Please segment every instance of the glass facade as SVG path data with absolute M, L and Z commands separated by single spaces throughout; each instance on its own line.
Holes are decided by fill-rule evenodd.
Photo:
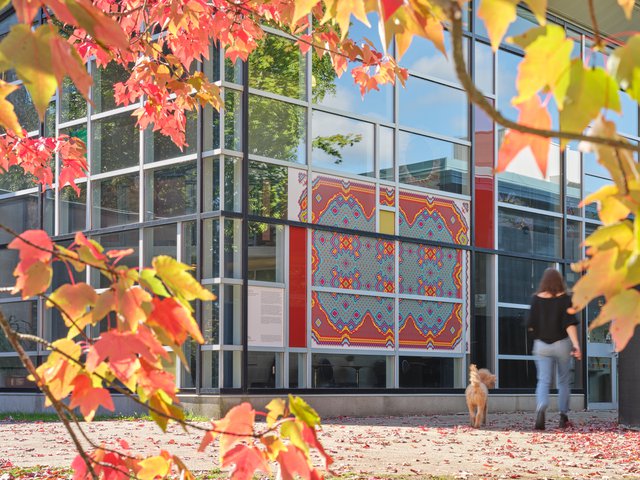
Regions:
M 181 150 L 157 133 L 137 131 L 131 112 L 140 105 L 117 106 L 110 91 L 124 77 L 121 69 L 88 66 L 95 80 L 92 103 L 85 102 L 70 84 L 64 84 L 55 99 L 46 129 L 77 136 L 87 141 L 90 172 L 80 183 L 80 196 L 69 190 L 41 192 L 16 171 L 0 176 L 0 219 L 12 229 L 47 228 L 57 240 L 68 241 L 77 229 L 112 249 L 135 248 L 136 254 L 126 258 L 129 266 L 146 266 L 156 254 L 169 254 L 194 267 L 195 276 L 217 295 L 217 301 L 196 308 L 206 345 L 185 345 L 186 364 L 175 368 L 181 388 L 209 392 L 267 389 L 462 389 L 466 383 L 466 365 L 470 360 L 497 373 L 498 389 L 521 389 L 530 393 L 535 385 L 535 367 L 524 323 L 530 298 L 545 267 L 564 268 L 582 255 L 581 241 L 599 223 L 594 206 L 579 207 L 580 199 L 611 180 L 591 155 L 579 153 L 575 145 L 551 147 L 549 173 L 543 178 L 526 154 L 516 159 L 505 173 L 495 177 L 492 170 L 504 131 L 469 105 L 448 61 L 424 41 L 416 40 L 400 63 L 410 69 L 407 87 L 386 85 L 362 98 L 347 74 L 337 79 L 327 57 L 304 54 L 287 38 L 271 32 L 245 65 L 229 63 L 215 48 L 203 69 L 221 86 L 225 109 L 188 116 L 186 147 Z M 510 104 L 521 51 L 506 45 L 493 55 L 484 30 L 464 31 L 464 44 L 472 75 L 489 100 L 511 119 L 518 114 Z M 43 303 L 17 301 L 0 292 L 0 306 L 21 331 L 56 336 L 61 319 L 46 312 Z M 9 97 L 33 136 L 44 132 L 24 87 Z M 16 358 L 3 350 L 0 388 L 28 387 Z M 625 102 L 624 133 L 638 142 L 637 113 L 633 102 Z M 5 247 L 11 238 L 0 231 L 0 269 L 12 271 L 17 256 Z M 81 276 L 97 287 L 105 287 L 104 279 L 90 270 Z M 508 35 L 530 26 L 531 18 L 525 11 Z M 357 25 L 354 35 L 376 39 L 377 32 Z M 36 358 L 46 353 L 34 344 L 28 353 Z M 0 286 L 10 285 L 9 275 L 3 275 Z M 574 388 L 584 388 L 579 373 Z

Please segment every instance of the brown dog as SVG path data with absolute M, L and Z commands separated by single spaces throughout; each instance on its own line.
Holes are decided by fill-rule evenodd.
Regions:
M 487 410 L 488 388 L 495 388 L 495 376 L 488 369 L 482 369 L 478 370 L 475 364 L 470 364 L 469 384 L 465 392 L 466 400 L 469 411 L 471 426 L 478 428 L 482 425 L 486 424 Z

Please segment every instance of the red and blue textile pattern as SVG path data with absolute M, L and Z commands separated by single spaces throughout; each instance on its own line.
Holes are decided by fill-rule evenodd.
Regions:
M 364 231 L 375 232 L 376 226 L 375 216 L 376 206 L 376 190 L 374 185 L 346 179 L 316 175 L 312 183 L 312 216 L 311 223 L 347 228 Z
M 395 187 L 387 187 L 381 185 L 379 195 L 379 204 L 382 206 L 395 207 Z
M 468 217 L 469 211 L 467 202 L 443 198 L 416 192 L 412 192 L 401 190 L 399 195 L 399 211 L 400 235 L 433 241 L 446 242 L 464 245 L 469 244 Z
M 400 242 L 399 251 L 399 293 L 410 295 L 422 295 L 431 297 L 454 298 L 462 298 L 462 251 L 444 247 L 423 245 L 405 242 Z
M 399 348 L 430 350 L 442 350 L 451 351 L 457 349 L 460 345 L 463 330 L 462 311 L 462 304 L 458 303 L 433 302 L 419 300 L 399 299 Z
M 321 231 L 314 231 L 312 237 L 312 282 L 314 286 L 393 293 L 395 289 L 395 242 L 368 237 Z
M 394 348 L 394 299 L 381 297 L 321 292 L 312 292 L 312 335 L 313 343 L 317 346 L 333 347 L 346 346 L 353 348 Z

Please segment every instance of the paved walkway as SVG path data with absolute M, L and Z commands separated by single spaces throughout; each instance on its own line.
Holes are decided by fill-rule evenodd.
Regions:
M 321 440 L 335 460 L 335 473 L 353 478 L 427 478 L 431 476 L 468 479 L 485 478 L 551 478 L 555 479 L 622 478 L 640 478 L 640 432 L 619 429 L 614 412 L 578 412 L 571 415 L 572 427 L 563 431 L 553 428 L 557 423 L 557 414 L 549 414 L 547 432 L 532 431 L 533 414 L 490 414 L 487 427 L 479 430 L 468 427 L 466 415 L 357 418 L 344 417 L 325 420 Z M 108 444 L 125 437 L 133 449 L 151 454 L 161 448 L 166 448 L 181 456 L 193 470 L 210 470 L 218 467 L 214 448 L 204 453 L 196 453 L 201 436 L 185 433 L 174 426 L 164 435 L 153 423 L 146 421 L 108 421 L 88 424 L 87 429 L 93 438 Z M 0 463 L 8 461 L 17 466 L 68 466 L 74 455 L 72 446 L 59 423 L 19 423 L 0 421 Z

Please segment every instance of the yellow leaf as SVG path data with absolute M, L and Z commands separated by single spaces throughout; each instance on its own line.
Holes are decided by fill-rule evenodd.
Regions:
M 369 28 L 370 25 L 367 18 L 364 1 L 362 0 L 324 0 L 326 11 L 322 22 L 325 23 L 330 20 L 334 20 L 340 28 L 341 38 L 346 38 L 350 23 L 350 18 L 352 14 Z
M 547 0 L 525 0 L 525 2 L 529 7 L 534 14 L 537 20 L 540 25 L 546 25 L 546 20 Z
M 292 19 L 292 24 L 294 24 L 300 19 L 305 16 L 309 14 L 313 8 L 318 2 L 320 0 L 296 0 L 295 3 L 294 11 Z
M 18 24 L 12 27 L 9 33 L 0 44 L 0 69 L 14 68 L 18 77 L 22 80 L 30 95 L 41 120 L 43 120 L 51 98 L 55 93 L 58 86 L 52 63 L 50 44 L 55 34 L 51 27 L 47 25 L 43 25 L 32 31 L 30 25 Z
M 616 351 L 621 351 L 627 344 L 633 335 L 635 328 L 640 322 L 640 293 L 633 289 L 626 290 L 608 299 L 603 307 L 602 307 L 598 316 L 590 325 L 590 329 L 596 328 L 610 321 L 612 322 L 610 329 L 611 334 L 615 344 Z
M 516 18 L 516 7 L 519 0 L 482 0 L 478 12 L 478 16 L 483 20 L 490 39 L 492 48 L 494 52 L 498 50 L 500 44 L 509 26 Z
M 525 50 L 525 56 L 518 67 L 518 73 L 516 84 L 519 95 L 511 101 L 515 104 L 528 100 L 542 89 L 547 88 L 552 92 L 559 109 L 562 110 L 570 79 L 569 75 L 573 40 L 566 38 L 564 29 L 556 25 L 548 25 L 529 30 L 523 34 L 513 38 L 513 42 Z
M 22 137 L 22 129 L 15 113 L 13 104 L 5 99 L 7 96 L 19 88 L 17 85 L 11 85 L 4 81 L 0 80 L 0 125 L 7 130 L 12 131 Z
M 619 247 L 626 247 L 633 238 L 633 231 L 629 221 L 624 221 L 612 225 L 599 227 L 599 228 L 585 239 L 585 245 L 589 247 L 595 247 L 599 249 L 604 249 L 610 242 Z
M 292 420 L 284 422 L 281 426 L 281 434 L 283 438 L 288 438 L 292 444 L 307 454 L 310 448 L 304 440 L 302 430 L 302 425 L 297 422 L 298 421 L 292 419 Z
M 196 299 L 205 300 L 215 300 L 215 296 L 209 290 L 202 287 L 189 272 L 192 268 L 168 256 L 159 256 L 154 258 L 152 263 L 157 275 L 171 291 L 175 295 L 188 302 Z
M 618 4 L 622 7 L 625 13 L 625 15 L 627 19 L 631 19 L 634 5 L 634 0 L 618 0 Z
M 163 457 L 161 456 L 155 456 L 144 459 L 137 464 L 142 468 L 135 475 L 141 480 L 152 480 L 157 477 L 164 478 L 169 473 L 171 466 L 171 462 Z
M 267 425 L 271 426 L 277 421 L 279 417 L 284 415 L 284 412 L 286 407 L 286 403 L 283 399 L 277 398 L 273 398 L 266 407 L 269 412 L 266 419 Z

